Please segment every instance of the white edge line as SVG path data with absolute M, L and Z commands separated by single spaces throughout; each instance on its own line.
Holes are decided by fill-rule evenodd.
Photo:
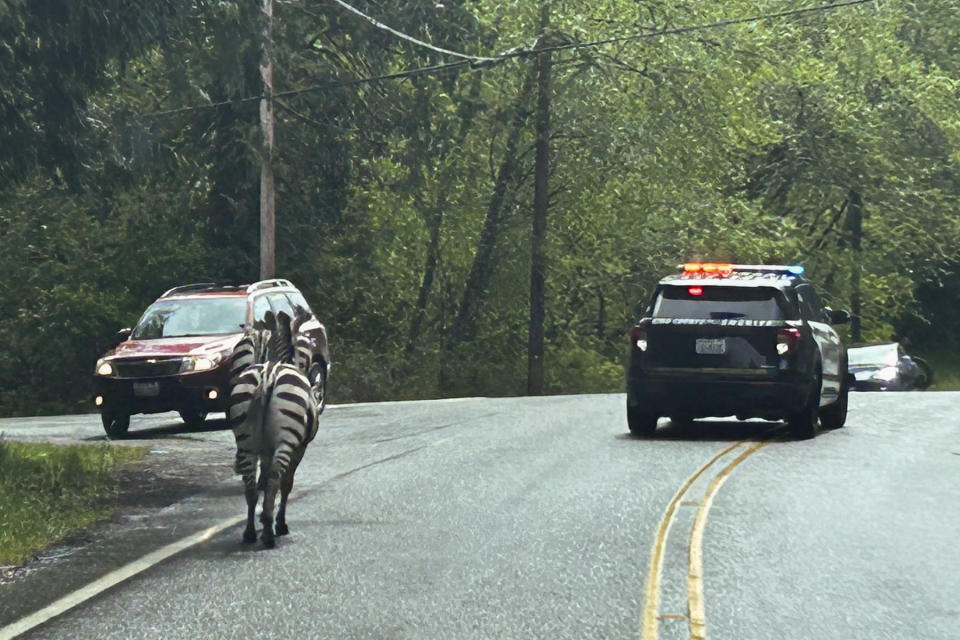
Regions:
M 0 640 L 10 640 L 42 624 L 116 585 L 154 566 L 168 558 L 191 547 L 208 540 L 218 533 L 230 527 L 245 521 L 247 516 L 236 516 L 220 522 L 204 530 L 179 540 L 145 555 L 134 561 L 109 573 L 43 608 L 7 626 L 0 628 Z
M 362 402 L 338 404 L 328 404 L 326 409 L 345 409 L 353 407 L 389 406 L 422 403 L 447 403 L 489 399 L 488 397 L 480 396 L 471 396 L 467 397 L 445 398 L 432 399 L 412 400 L 381 401 L 379 402 Z
M 222 531 L 245 521 L 247 516 L 236 516 L 224 520 L 204 530 L 179 540 L 145 555 L 138 559 L 113 571 L 27 616 L 0 629 L 0 640 L 11 640 L 58 616 L 126 580 L 191 547 L 206 541 Z M 287 500 L 293 501 L 301 497 L 311 490 L 294 491 Z M 434 400 L 433 402 L 452 402 L 485 398 L 470 398 L 454 398 Z M 387 403 L 357 403 L 353 405 L 338 405 L 343 407 L 367 404 L 399 404 L 407 400 Z M 451 438 L 446 438 L 431 444 L 439 444 Z

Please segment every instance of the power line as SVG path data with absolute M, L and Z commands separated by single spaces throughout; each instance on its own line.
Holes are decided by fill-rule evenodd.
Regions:
M 332 81 L 303 88 L 273 93 L 274 97 L 290 97 L 307 93 L 360 85 L 389 80 L 409 78 L 446 72 L 467 67 L 474 69 L 486 68 L 506 61 L 510 58 L 504 57 L 497 59 L 493 59 L 489 62 L 476 63 L 466 60 L 407 69 L 392 73 L 375 76 Z M 231 100 L 227 100 L 143 114 L 139 116 L 143 118 L 175 115 L 227 106 L 233 106 L 260 101 L 265 96 L 261 94 Z
M 408 69 L 388 74 L 329 82 L 276 93 L 276 97 L 286 97 L 389 80 L 401 79 L 446 72 L 467 67 L 474 69 L 496 66 L 510 59 L 529 58 L 545 52 L 572 50 L 660 37 L 721 28 L 738 24 L 766 21 L 818 12 L 830 11 L 847 7 L 876 3 L 880 0 L 846 0 L 846 1 L 741 18 L 730 19 L 709 23 L 670 28 L 592 41 L 567 43 L 538 48 L 509 50 L 494 57 L 472 56 L 468 59 L 448 63 Z M 236 99 L 144 114 L 140 117 L 156 117 L 179 114 L 231 105 L 237 105 L 261 100 L 264 96 L 258 95 Z
M 639 40 L 706 30 L 753 22 L 767 21 L 787 17 L 792 17 L 804 14 L 825 11 L 829 11 L 852 6 L 877 3 L 881 0 L 848 0 L 846 1 L 767 14 L 760 14 L 748 17 L 722 20 L 717 22 L 664 29 L 593 41 L 569 43 L 547 46 L 533 50 L 523 50 L 504 53 L 498 58 L 521 57 L 529 57 L 544 52 L 558 51 L 600 46 Z
M 721 21 L 659 30 L 593 41 L 544 46 L 539 48 L 508 51 L 493 58 L 481 58 L 482 64 L 471 64 L 471 67 L 484 66 L 493 66 L 509 59 L 534 57 L 540 53 L 601 46 L 611 44 L 719 28 L 739 24 L 770 20 L 816 12 L 833 10 L 841 8 L 878 2 L 878 0 L 848 0 L 843 2 L 791 10 L 768 14 L 760 14 L 743 18 L 729 19 Z M 421 75 L 435 71 L 444 71 L 470 64 L 467 60 L 453 63 L 443 64 L 397 72 L 381 76 L 362 78 L 345 81 L 312 86 L 277 94 L 286 96 L 368 83 L 389 79 L 399 79 Z
M 413 37 L 394 29 L 387 25 L 366 14 L 342 0 L 331 0 L 343 8 L 359 16 L 377 28 L 388 32 L 402 39 L 437 52 L 478 62 L 489 61 L 495 60 L 495 58 L 466 54 L 439 47 Z

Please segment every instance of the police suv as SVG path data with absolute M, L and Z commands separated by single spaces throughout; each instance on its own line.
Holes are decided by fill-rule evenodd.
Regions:
M 841 428 L 846 420 L 849 380 L 846 349 L 831 325 L 849 322 L 848 312 L 823 307 L 810 282 L 803 277 L 803 266 L 739 265 L 720 263 L 688 263 L 680 266 L 678 274 L 661 279 L 642 318 L 631 330 L 630 360 L 627 376 L 627 416 L 630 432 L 636 435 L 653 435 L 660 416 L 668 416 L 675 422 L 710 416 L 734 416 L 741 418 L 785 419 L 796 437 L 813 438 L 821 428 Z

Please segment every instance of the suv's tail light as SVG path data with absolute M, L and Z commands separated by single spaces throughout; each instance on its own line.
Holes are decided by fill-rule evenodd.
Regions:
M 777 342 L 776 347 L 778 355 L 787 355 L 796 351 L 801 335 L 800 330 L 792 327 L 778 329 L 777 336 Z
M 631 345 L 641 351 L 646 351 L 648 345 L 647 340 L 646 327 L 638 325 L 631 328 Z

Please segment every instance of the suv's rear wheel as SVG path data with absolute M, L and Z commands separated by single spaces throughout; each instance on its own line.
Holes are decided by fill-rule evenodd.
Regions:
M 820 432 L 819 415 L 819 409 L 822 381 L 822 374 L 818 366 L 817 371 L 807 397 L 806 401 L 801 409 L 789 415 L 787 421 L 791 431 L 795 437 L 802 439 L 814 438 Z
M 198 428 L 204 424 L 207 416 L 207 412 L 184 410 L 177 411 L 185 425 L 189 428 Z
M 637 436 L 650 436 L 654 434 L 657 428 L 658 416 L 655 412 L 644 411 L 641 407 L 627 405 L 627 417 L 628 427 L 631 434 Z
M 101 411 L 101 418 L 104 430 L 109 437 L 118 439 L 124 437 L 129 429 L 130 419 L 129 415 L 107 410 Z
M 848 406 L 849 383 L 846 359 L 843 360 L 840 368 L 841 382 L 838 398 L 834 403 L 824 408 L 820 412 L 820 421 L 822 426 L 827 429 L 834 429 L 843 427 L 846 419 Z

